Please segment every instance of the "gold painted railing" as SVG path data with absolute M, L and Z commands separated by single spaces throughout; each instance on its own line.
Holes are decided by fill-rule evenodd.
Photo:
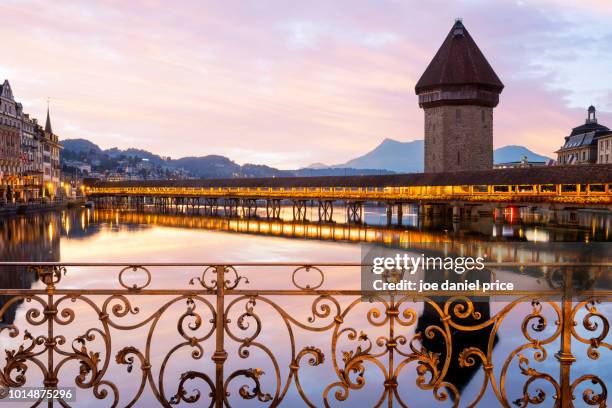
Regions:
M 31 386 L 77 386 L 77 407 L 98 401 L 106 406 L 151 406 L 153 401 L 167 407 L 191 404 L 219 407 L 258 403 L 264 406 L 336 406 L 353 399 L 353 406 L 415 406 L 426 397 L 455 406 L 579 406 L 606 406 L 609 370 L 605 365 L 611 351 L 608 315 L 612 291 L 590 289 L 587 281 L 595 276 L 609 280 L 612 264 L 531 264 L 491 263 L 486 266 L 491 271 L 514 267 L 538 270 L 548 289 L 539 291 L 490 292 L 491 298 L 474 298 L 472 292 L 458 292 L 442 300 L 443 292 L 364 293 L 356 289 L 324 289 L 332 272 L 348 268 L 359 271 L 359 264 L 124 264 L 0 263 L 0 273 L 35 273 L 38 280 L 30 288 L 0 289 L 0 315 L 3 319 L 11 308 L 21 305 L 14 322 L 3 321 L 0 332 L 5 355 L 0 367 L 0 384 L 3 388 Z M 252 288 L 242 272 L 249 270 L 259 277 L 275 273 L 281 288 Z M 102 279 L 105 287 L 72 288 L 69 277 L 74 273 Z M 477 389 L 467 399 L 458 384 L 479 372 Z M 519 340 L 517 345 L 493 352 L 502 330 Z M 572 371 L 575 360 L 603 362 L 586 366 L 594 371 L 576 376 Z M 171 334 L 177 335 L 177 343 L 163 345 L 163 352 L 153 347 L 156 337 Z M 301 334 L 314 334 L 317 345 L 300 345 Z M 175 288 L 155 284 L 156 278 L 172 276 Z M 178 359 L 178 376 L 171 378 L 169 366 Z M 489 313 L 493 295 L 499 297 L 496 313 Z M 146 299 L 155 299 L 152 311 L 141 307 Z M 136 389 L 127 396 L 121 391 L 128 382 Z M 589 270 L 576 281 L 574 271 Z M 371 398 L 371 403 L 359 398 L 360 392 Z M 357 326 L 350 323 L 356 317 L 362 321 Z M 68 407 L 68 402 L 61 400 L 54 402 Z M 183 282 L 179 276 L 192 274 Z M 40 400 L 36 405 L 54 403 Z

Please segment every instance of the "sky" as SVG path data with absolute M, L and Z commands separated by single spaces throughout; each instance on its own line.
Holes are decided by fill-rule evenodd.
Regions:
M 0 5 L 0 80 L 7 78 L 24 110 L 43 121 L 49 97 L 54 131 L 62 138 L 86 138 L 104 147 L 137 147 L 170 157 L 222 154 L 240 163 L 258 163 L 288 169 L 319 162 L 336 165 L 368 152 L 386 138 L 404 141 L 423 139 L 423 116 L 413 87 L 457 18 L 461 19 L 505 85 L 494 115 L 494 146 L 518 144 L 551 157 L 572 127 L 583 124 L 589 104 L 597 106 L 599 122 L 612 128 L 612 0 L 606 0 L 470 0 L 454 1 L 328 0 L 127 1 L 1 0 Z

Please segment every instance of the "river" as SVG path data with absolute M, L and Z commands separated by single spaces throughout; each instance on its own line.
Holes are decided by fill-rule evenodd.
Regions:
M 364 225 L 346 225 L 341 211 L 336 209 L 334 225 L 291 221 L 291 208 L 283 208 L 280 220 L 213 217 L 198 215 L 141 213 L 80 208 L 58 212 L 47 212 L 0 219 L 0 261 L 47 261 L 73 263 L 102 262 L 137 264 L 164 262 L 173 263 L 300 263 L 307 265 L 322 263 L 360 263 L 364 244 L 416 251 L 436 250 L 466 254 L 486 254 L 491 261 L 556 262 L 584 254 L 585 245 L 609 245 L 612 215 L 595 211 L 564 211 L 553 215 L 516 208 L 500 216 L 458 221 L 442 217 L 422 218 L 407 205 L 401 226 L 387 227 L 384 208 L 365 207 Z M 333 330 L 287 329 L 287 321 L 269 304 L 263 301 L 255 302 L 260 324 L 248 313 L 249 328 L 243 327 L 240 316 L 251 306 L 246 298 L 232 306 L 228 324 L 234 334 L 245 336 L 261 324 L 261 332 L 247 356 L 236 341 L 227 341 L 226 373 L 249 367 L 260 367 L 265 374 L 258 375 L 263 393 L 283 393 L 292 357 L 291 344 L 298 351 L 310 346 L 326 355 L 320 365 L 308 366 L 309 353 L 301 361 L 300 384 L 311 404 L 322 407 L 326 387 L 338 381 L 331 355 Z M 188 370 L 207 372 L 214 380 L 214 365 L 210 359 L 214 346 L 214 336 L 202 343 L 203 357 L 194 358 L 189 347 L 170 352 L 181 340 L 178 319 L 190 305 L 183 301 L 172 303 L 153 330 L 150 361 L 156 386 L 162 386 L 167 400 L 175 394 L 180 374 Z M 118 351 L 128 346 L 144 349 L 149 328 L 145 326 L 131 330 L 112 330 L 112 345 L 107 349 L 99 336 L 88 342 L 88 349 L 112 354 L 105 377 L 115 385 L 122 407 L 138 392 L 141 374 L 137 358 L 131 371 L 114 359 Z M 356 342 L 371 343 L 374 351 L 385 348 L 375 342 L 388 328 L 367 323 L 366 313 L 373 305 L 364 301 L 348 314 L 342 324 L 348 330 L 338 337 L 337 360 L 341 365 L 343 352 L 355 349 Z M 526 301 L 515 307 L 494 337 L 493 369 L 499 382 L 500 371 L 510 352 L 526 342 L 519 326 L 535 306 Z M 94 268 L 70 266 L 58 287 L 70 289 L 119 288 L 119 267 Z M 292 289 L 292 267 L 263 267 L 245 266 L 236 269 L 249 280 L 240 282 L 241 288 L 260 289 Z M 371 407 L 379 400 L 383 373 L 371 364 L 365 370 L 363 388 L 351 391 L 347 402 L 337 401 L 334 394 L 342 388 L 332 387 L 327 394 L 332 406 Z M 194 289 L 204 268 L 190 266 L 149 268 L 153 279 L 147 289 Z M 416 387 L 418 373 L 416 360 L 398 374 L 399 392 L 408 406 L 451 406 L 455 398 L 437 402 L 432 391 Z M 460 368 L 455 360 L 447 377 L 461 395 L 462 406 L 477 397 L 484 379 L 482 365 Z M 314 323 L 307 320 L 318 310 L 313 297 L 275 297 L 269 298 L 306 327 L 324 327 L 331 317 L 314 315 Z M 65 305 L 75 312 L 74 322 L 58 329 L 70 349 L 71 341 L 99 324 L 98 317 L 86 302 L 66 300 Z M 360 268 L 325 267 L 324 289 L 358 289 L 360 285 Z M 1 288 L 45 288 L 35 274 L 22 267 L 2 267 Z M 135 324 L 171 300 L 172 296 L 132 296 L 131 305 L 139 310 L 116 321 Z M 585 345 L 576 341 L 572 377 L 593 372 L 606 384 L 612 377 L 612 370 L 603 364 L 594 370 Z M 415 319 L 412 324 L 397 326 L 407 340 L 436 320 L 423 302 L 410 303 Z M 509 366 L 505 384 L 510 402 L 520 397 L 527 377 L 522 373 L 516 356 Z M 522 351 L 534 367 L 558 377 L 558 363 L 552 355 L 560 348 L 558 339 L 545 347 L 548 354 L 542 362 L 534 361 L 534 350 Z M 20 300 L 5 311 L 2 326 L 30 327 L 25 315 L 32 304 Z M 259 406 L 261 401 L 240 397 L 239 386 L 255 383 L 244 377 L 234 379 L 229 400 L 233 406 Z M 75 406 L 111 406 L 112 397 L 98 400 L 88 388 L 78 390 Z M 58 385 L 73 386 L 80 369 L 77 361 L 70 361 L 62 369 Z M 307 406 L 292 382 L 284 395 L 283 406 Z M 208 406 L 208 387 L 196 378 L 185 385 L 189 394 L 197 387 L 202 393 L 197 406 Z M 485 318 L 504 310 L 509 301 L 477 303 Z M 467 335 L 455 334 L 454 343 L 483 347 L 481 331 Z M 549 319 L 539 335 L 545 338 L 555 333 L 554 310 L 545 304 L 542 313 Z M 21 335 L 13 339 L 5 329 L 0 336 L 0 349 L 17 349 L 23 342 Z M 154 406 L 156 400 L 148 384 L 135 406 Z M 211 325 L 205 302 L 194 302 L 203 319 L 200 335 Z M 490 385 L 483 395 L 483 406 L 498 405 Z M 548 399 L 549 407 L 555 386 L 538 379 Z M 28 384 L 41 380 L 34 367 L 27 368 Z M 426 350 L 440 353 L 440 343 L 423 341 Z M 318 280 L 317 275 L 301 270 L 297 279 Z M 610 357 L 610 350 L 603 348 L 600 363 Z M 603 303 L 599 308 L 610 316 L 610 303 Z M 160 382 L 160 365 L 170 353 Z M 91 300 L 100 305 L 106 299 L 92 296 Z M 576 394 L 581 400 L 584 383 L 577 388 Z M 338 301 L 344 308 L 350 300 L 338 297 Z M 0 305 L 10 300 L 7 295 L 0 297 Z M 274 374 L 278 369 L 281 381 L 278 386 Z M 136 283 L 143 277 L 133 274 Z M 31 327 L 32 334 L 42 328 Z M 596 261 L 610 261 L 609 256 Z M 352 328 L 357 339 L 350 337 Z M 77 348 L 83 344 L 71 342 Z

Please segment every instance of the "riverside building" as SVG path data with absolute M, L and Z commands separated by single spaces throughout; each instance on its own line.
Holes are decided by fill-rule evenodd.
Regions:
M 596 116 L 596 110 L 594 106 L 590 106 L 587 111 L 587 116 L 585 123 L 572 129 L 571 134 L 565 137 L 565 142 L 561 148 L 557 151 L 557 163 L 561 165 L 589 164 L 598 163 L 612 163 L 610 152 L 610 139 L 612 139 L 612 131 L 607 127 L 598 123 Z
M 42 198 L 54 198 L 58 193 L 61 178 L 60 155 L 61 146 L 58 137 L 52 130 L 50 117 L 48 109 L 45 127 L 41 126 L 36 119 L 23 112 L 22 104 L 15 101 L 13 91 L 9 82 L 5 80 L 0 86 L 0 204 L 23 202 L 28 202 Z

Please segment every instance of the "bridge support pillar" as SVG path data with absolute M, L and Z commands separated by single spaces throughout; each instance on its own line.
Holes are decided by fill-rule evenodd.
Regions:
M 401 226 L 403 222 L 403 203 L 399 202 L 401 203 L 391 203 L 387 204 L 386 209 L 386 216 L 387 226 L 389 226 L 393 225 L 393 219 L 394 207 L 398 206 L 397 207 L 396 212 L 397 217 L 396 221 L 396 225 Z
M 232 217 L 236 217 L 238 216 L 238 212 L 239 200 L 235 198 L 228 198 L 224 200 L 224 215 L 227 216 Z
M 552 205 L 550 205 L 548 209 L 548 224 L 554 225 L 558 224 L 558 215 L 556 206 Z
M 398 203 L 397 206 L 397 225 L 400 226 L 403 224 L 403 203 Z
M 267 200 L 266 201 L 266 217 L 269 219 L 279 219 L 280 217 L 280 201 L 282 200 L 276 199 L 269 199 Z
M 473 212 L 472 210 L 472 206 L 466 206 L 464 209 L 464 214 L 466 219 L 471 220 L 476 218 L 477 212 Z
M 217 216 L 218 214 L 218 199 L 216 198 L 204 198 L 204 214 L 210 216 Z
M 136 196 L 135 199 L 135 208 L 137 212 L 143 212 L 144 210 L 144 201 L 145 197 L 143 196 Z
M 170 200 L 170 210 L 175 214 L 179 213 L 178 212 L 178 201 L 179 201 L 178 197 L 171 197 Z
M 305 200 L 294 200 L 293 203 L 293 220 L 296 221 L 307 221 L 306 217 L 307 201 Z
M 347 222 L 350 224 L 358 224 L 363 222 L 363 202 L 357 201 L 352 202 L 348 201 L 346 204 L 347 216 Z
M 248 218 L 252 218 L 256 217 L 257 213 L 257 204 L 256 199 L 248 198 L 242 200 L 242 212 L 244 217 Z
M 452 208 L 452 215 L 453 221 L 458 221 L 461 219 L 462 213 L 462 208 L 458 205 L 453 205 Z
M 318 203 L 318 208 L 319 222 L 333 222 L 333 202 L 329 200 L 320 200 Z
M 195 214 L 198 212 L 199 208 L 199 197 L 189 197 L 189 204 L 191 208 L 191 211 L 189 211 L 193 214 Z

